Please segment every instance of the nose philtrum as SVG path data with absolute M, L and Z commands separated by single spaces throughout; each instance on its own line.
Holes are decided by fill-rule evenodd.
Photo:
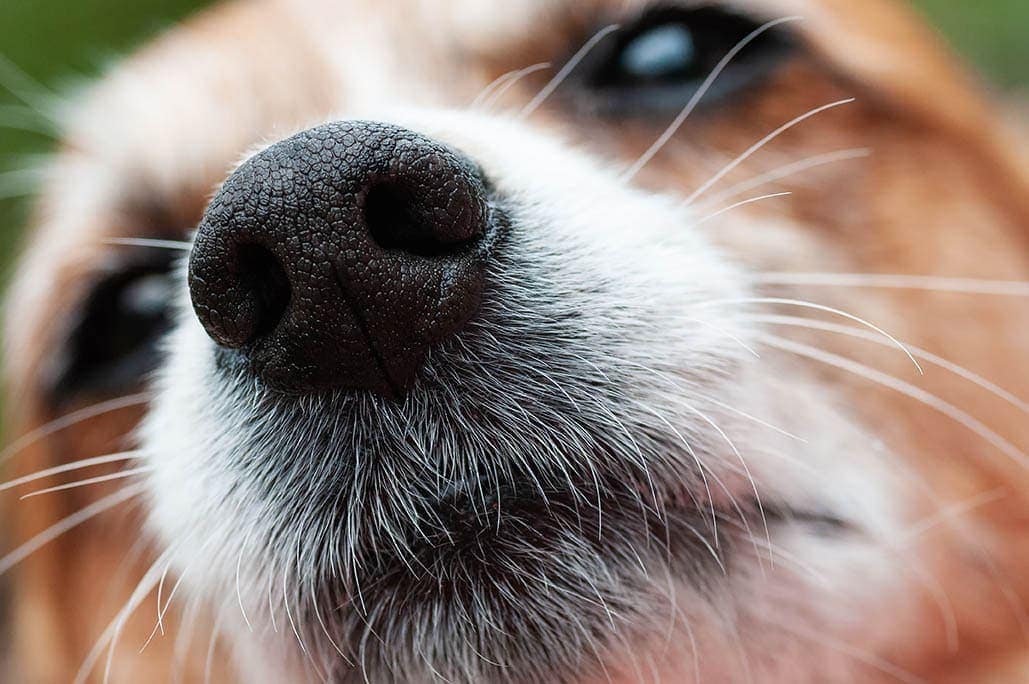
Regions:
M 483 180 L 474 163 L 455 150 L 410 130 L 378 122 L 338 122 L 311 129 L 264 149 L 232 174 L 212 200 L 199 226 L 189 264 L 189 285 L 195 313 L 212 339 L 222 347 L 235 350 L 266 385 L 282 391 L 300 393 L 329 389 L 368 390 L 396 397 L 411 387 L 430 349 L 458 332 L 477 311 L 482 295 L 486 259 L 496 238 L 496 221 Z

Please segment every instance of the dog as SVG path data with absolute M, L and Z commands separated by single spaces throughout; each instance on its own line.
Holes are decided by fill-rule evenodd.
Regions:
M 1028 677 L 1029 404 L 1029 183 L 1024 143 L 916 17 L 889 0 L 744 0 L 732 2 L 252 0 L 215 6 L 153 40 L 80 95 L 63 115 L 63 140 L 48 169 L 6 311 L 7 414 L 14 438 L 5 451 L 7 681 L 358 682 L 1024 682 Z

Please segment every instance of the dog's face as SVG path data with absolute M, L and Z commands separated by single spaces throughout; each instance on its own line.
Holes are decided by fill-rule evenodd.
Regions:
M 875 681 L 1001 673 L 1022 642 L 1025 403 L 1027 224 L 1029 209 L 1017 149 L 909 16 L 891 4 L 824 1 L 671 2 L 309 2 L 226 5 L 175 30 L 123 64 L 74 111 L 39 209 L 38 229 L 9 302 L 7 363 L 23 420 L 34 425 L 78 409 L 18 456 L 39 469 L 105 453 L 137 418 L 123 409 L 145 404 L 135 450 L 106 481 L 33 498 L 13 516 L 18 533 L 38 532 L 68 514 L 117 516 L 127 502 L 142 502 L 142 532 L 107 534 L 99 523 L 30 560 L 15 597 L 24 672 L 119 677 L 224 669 L 247 681 Z M 138 646 L 158 618 L 140 605 L 155 591 L 161 628 L 183 604 L 183 623 L 211 629 L 210 646 Z M 60 657 L 35 655 L 44 639 L 64 643 Z M 115 576 L 110 596 L 82 592 Z

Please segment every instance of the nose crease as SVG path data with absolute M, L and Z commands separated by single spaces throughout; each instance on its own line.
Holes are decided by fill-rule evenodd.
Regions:
M 404 395 L 402 389 L 393 379 L 389 368 L 372 335 L 367 322 L 359 306 L 356 305 L 343 277 L 338 268 L 333 268 L 332 273 L 341 296 L 350 309 L 358 328 L 366 343 L 370 354 L 381 374 L 383 382 L 389 389 L 394 398 Z

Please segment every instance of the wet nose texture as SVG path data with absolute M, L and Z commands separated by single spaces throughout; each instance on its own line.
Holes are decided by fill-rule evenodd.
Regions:
M 331 389 L 368 390 L 396 398 L 410 389 L 430 348 L 458 332 L 476 313 L 482 296 L 485 265 L 499 232 L 483 180 L 475 165 L 455 150 L 409 130 L 376 122 L 338 122 L 311 129 L 269 147 L 243 164 L 224 184 L 207 209 L 198 229 L 189 264 L 189 284 L 194 310 L 211 338 L 238 358 L 268 386 L 291 394 Z

